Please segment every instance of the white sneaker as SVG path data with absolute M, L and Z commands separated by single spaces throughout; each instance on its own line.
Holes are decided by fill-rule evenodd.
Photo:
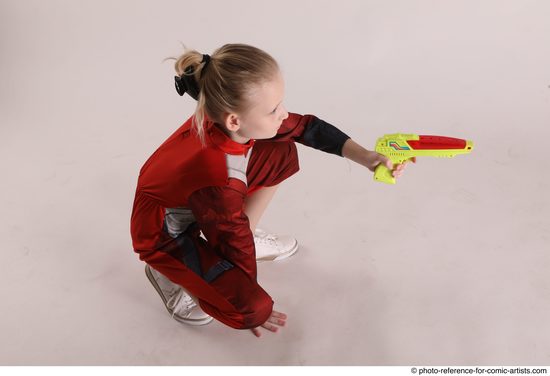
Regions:
M 298 249 L 298 244 L 297 240 L 289 236 L 280 236 L 273 234 L 269 234 L 263 230 L 259 229 L 256 229 L 254 235 L 254 239 L 256 251 L 256 260 L 259 262 L 280 260 L 288 257 L 294 254 Z
M 172 282 L 163 275 L 147 264 L 145 267 L 145 272 L 148 278 L 159 294 L 172 318 L 180 322 L 191 325 L 204 325 L 210 323 L 213 319 L 210 315 L 206 314 L 197 304 L 189 293 L 182 287 Z

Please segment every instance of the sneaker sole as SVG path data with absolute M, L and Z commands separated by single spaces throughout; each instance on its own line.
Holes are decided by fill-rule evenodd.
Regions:
M 279 261 L 283 259 L 285 259 L 293 255 L 297 252 L 299 247 L 297 242 L 296 245 L 288 252 L 278 256 L 274 258 L 261 258 L 256 260 L 258 264 L 259 263 L 260 263 L 272 261 Z
M 168 309 L 167 305 L 167 301 L 163 294 L 154 277 L 150 269 L 150 266 L 147 264 L 145 267 L 145 273 L 147 277 L 157 292 L 160 296 L 169 314 L 177 321 L 186 324 L 196 326 L 205 325 L 213 321 L 213 317 L 209 316 L 203 319 L 188 319 L 182 318 L 176 315 L 172 316 L 172 312 Z

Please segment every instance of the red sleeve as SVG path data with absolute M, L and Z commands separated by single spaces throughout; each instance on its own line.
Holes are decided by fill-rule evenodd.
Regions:
M 288 118 L 283 121 L 279 130 L 276 136 L 271 139 L 277 141 L 284 141 L 293 140 L 304 144 L 304 134 L 309 124 L 313 122 L 316 117 L 312 115 L 301 115 L 294 113 L 289 113 Z
M 189 196 L 188 204 L 209 244 L 218 254 L 240 268 L 255 281 L 257 277 L 256 261 L 254 241 L 248 218 L 244 211 L 244 203 L 246 195 L 246 186 L 241 180 L 230 178 L 228 186 L 216 187 L 212 186 L 197 190 Z

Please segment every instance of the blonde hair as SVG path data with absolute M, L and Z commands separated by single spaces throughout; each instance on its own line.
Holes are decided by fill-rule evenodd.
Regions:
M 246 113 L 250 106 L 248 98 L 254 86 L 262 84 L 267 81 L 271 80 L 279 69 L 278 64 L 274 58 L 264 51 L 255 47 L 244 44 L 226 44 L 213 52 L 206 69 L 202 72 L 205 64 L 201 62 L 204 55 L 193 49 L 187 49 L 184 44 L 185 52 L 178 58 L 166 58 L 176 60 L 175 69 L 178 76 L 184 75 L 188 67 L 192 67 L 192 71 L 189 75 L 193 75 L 199 89 L 198 103 L 193 118 L 193 126 L 196 130 L 202 144 L 205 145 L 203 124 L 205 116 L 216 123 L 223 124 L 223 115 L 230 112 L 241 113 Z

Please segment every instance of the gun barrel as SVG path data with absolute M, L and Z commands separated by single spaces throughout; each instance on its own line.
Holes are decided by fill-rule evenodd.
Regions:
M 420 135 L 417 140 L 406 140 L 407 144 L 414 150 L 445 150 L 460 149 L 464 150 L 471 151 L 473 147 L 473 142 L 462 139 L 440 136 L 424 135 Z

